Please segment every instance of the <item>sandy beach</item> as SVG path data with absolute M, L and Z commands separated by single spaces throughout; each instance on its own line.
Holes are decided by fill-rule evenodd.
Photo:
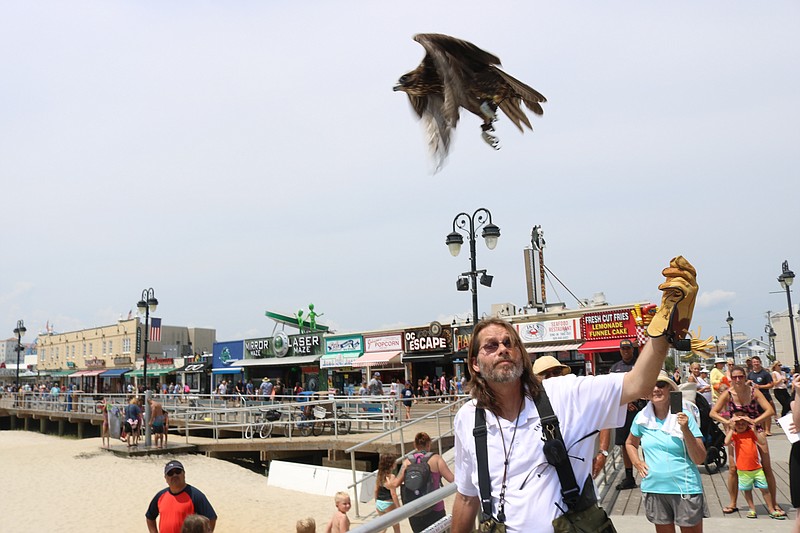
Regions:
M 2 530 L 15 533 L 42 532 L 112 531 L 116 533 L 147 532 L 144 514 L 154 494 L 166 486 L 163 475 L 163 466 L 171 458 L 178 458 L 185 466 L 187 483 L 195 486 L 206 494 L 219 516 L 216 533 L 255 532 L 293 533 L 298 518 L 313 517 L 321 533 L 334 510 L 333 498 L 269 487 L 265 476 L 228 462 L 199 455 L 161 456 L 130 458 L 121 458 L 100 448 L 100 438 L 78 440 L 22 431 L 0 431 L 0 450 L 4 482 L 0 488 L 0 500 L 4 511 Z M 362 514 L 374 511 L 374 502 L 360 505 Z M 405 520 L 401 525 L 402 532 L 411 532 Z M 359 523 L 352 510 L 349 514 L 353 524 Z

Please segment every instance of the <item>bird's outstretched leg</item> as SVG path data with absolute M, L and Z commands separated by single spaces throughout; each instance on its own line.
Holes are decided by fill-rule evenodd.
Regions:
M 480 109 L 483 115 L 493 123 L 497 118 L 495 110 L 497 109 L 495 105 L 494 110 L 488 101 L 483 101 L 480 106 Z
M 495 136 L 488 132 L 494 131 L 494 129 L 491 122 L 487 122 L 482 125 L 481 128 L 483 130 L 481 135 L 484 141 L 494 149 L 499 151 L 499 139 Z

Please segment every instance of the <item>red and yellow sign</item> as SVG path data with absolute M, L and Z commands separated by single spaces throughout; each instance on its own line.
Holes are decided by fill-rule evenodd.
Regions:
M 588 313 L 581 318 L 581 327 L 583 334 L 583 338 L 587 341 L 610 339 L 636 338 L 636 322 L 631 309 L 623 309 L 621 310 L 610 310 L 606 312 Z

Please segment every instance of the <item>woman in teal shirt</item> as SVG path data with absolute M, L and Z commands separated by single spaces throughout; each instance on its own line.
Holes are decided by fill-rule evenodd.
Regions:
M 641 486 L 647 519 L 654 524 L 657 533 L 674 532 L 676 524 L 682 533 L 702 533 L 702 519 L 710 515 L 703 494 L 702 482 L 696 464 L 704 461 L 706 453 L 702 440 L 702 435 L 694 419 L 686 409 L 676 415 L 670 412 L 669 392 L 678 387 L 666 373 L 661 372 L 652 393 L 650 402 L 637 415 L 632 424 L 630 434 L 626 442 L 626 449 L 634 467 L 642 477 Z M 643 452 L 643 459 L 639 454 L 640 445 Z

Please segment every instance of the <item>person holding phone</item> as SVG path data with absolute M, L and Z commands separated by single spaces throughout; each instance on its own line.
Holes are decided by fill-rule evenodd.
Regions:
M 682 396 L 673 380 L 663 370 L 659 375 L 647 405 L 634 418 L 626 444 L 626 451 L 634 467 L 641 477 L 641 488 L 647 520 L 656 525 L 656 531 L 673 531 L 676 524 L 683 533 L 702 533 L 702 519 L 710 516 L 703 492 L 701 477 L 696 464 L 704 461 L 706 453 L 702 440 L 702 434 L 693 416 L 683 409 Z M 639 454 L 640 447 L 643 453 Z

